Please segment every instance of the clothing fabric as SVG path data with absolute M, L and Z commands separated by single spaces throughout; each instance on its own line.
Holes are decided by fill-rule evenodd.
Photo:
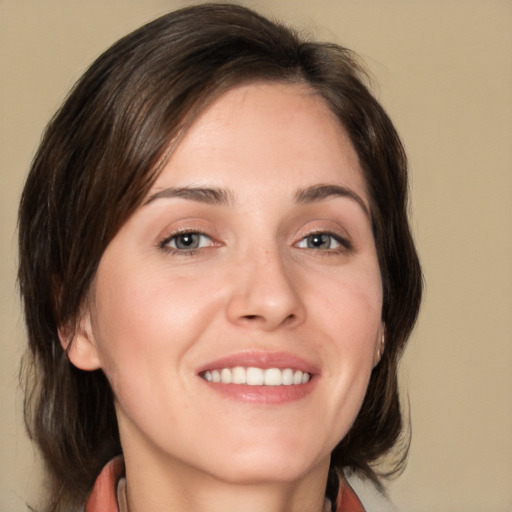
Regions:
M 124 461 L 122 457 L 116 457 L 105 466 L 98 477 L 85 505 L 85 512 L 120 512 L 127 507 L 122 505 L 125 493 L 122 491 L 125 484 L 124 475 Z M 354 491 L 343 478 L 340 484 L 340 490 L 336 502 L 336 512 L 365 512 L 363 506 Z

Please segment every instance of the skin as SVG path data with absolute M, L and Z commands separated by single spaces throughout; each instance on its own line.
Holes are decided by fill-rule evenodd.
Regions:
M 112 385 L 126 465 L 129 511 L 218 511 L 317 512 L 322 510 L 330 452 L 348 431 L 361 406 L 372 369 L 377 364 L 381 335 L 382 283 L 369 217 L 369 200 L 356 153 L 347 136 L 322 99 L 304 85 L 258 83 L 233 89 L 214 102 L 193 124 L 162 171 L 146 201 L 124 225 L 106 249 L 100 263 L 88 307 L 68 356 L 77 367 L 88 370 L 102 368 Z M 222 357 L 253 352 L 273 355 L 280 351 L 302 359 L 315 370 L 307 392 L 301 398 L 273 403 L 263 393 L 257 401 L 221 393 L 199 375 L 199 369 Z M 297 192 L 321 185 L 344 187 L 350 193 L 297 201 Z M 176 198 L 168 189 L 198 188 L 222 189 L 224 201 L 217 204 L 187 192 Z M 183 230 L 202 233 L 197 250 L 176 249 Z M 324 233 L 322 247 L 313 244 L 312 233 Z

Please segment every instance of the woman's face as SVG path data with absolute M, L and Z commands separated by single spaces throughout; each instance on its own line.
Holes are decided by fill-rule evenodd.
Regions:
M 347 432 L 359 411 L 377 355 L 381 332 L 382 285 L 369 216 L 369 200 L 356 153 L 347 136 L 319 96 L 301 85 L 252 84 L 234 89 L 221 97 L 194 122 L 159 176 L 147 198 L 112 240 L 102 257 L 93 288 L 91 305 L 69 356 L 77 366 L 88 369 L 101 367 L 112 384 L 125 456 L 179 470 L 187 469 L 234 482 L 291 480 L 328 465 L 330 452 Z

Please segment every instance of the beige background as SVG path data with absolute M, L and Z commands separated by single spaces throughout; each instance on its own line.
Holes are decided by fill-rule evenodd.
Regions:
M 418 1 L 392 0 L 253 0 L 244 3 L 311 31 L 321 38 L 335 40 L 363 54 L 380 85 L 376 93 L 385 105 L 403 137 L 410 158 L 413 196 L 412 219 L 428 285 L 421 317 L 402 367 L 402 385 L 410 397 L 413 431 L 409 465 L 403 476 L 390 485 L 390 496 L 400 512 L 512 512 L 512 154 L 512 1 L 503 0 Z M 74 81 L 100 52 L 128 31 L 153 18 L 187 2 L 156 0 L 0 0 L 1 113 L 0 212 L 0 335 L 2 351 L 0 361 L 0 511 L 15 512 L 26 510 L 23 504 L 40 482 L 33 452 L 25 438 L 20 418 L 20 398 L 17 386 L 18 363 L 24 338 L 15 288 L 15 231 L 17 202 L 28 167 L 43 128 Z

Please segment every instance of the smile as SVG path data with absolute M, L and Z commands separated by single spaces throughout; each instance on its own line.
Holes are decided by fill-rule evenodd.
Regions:
M 291 368 L 270 368 L 264 369 L 256 367 L 247 367 L 237 366 L 230 368 L 224 368 L 204 371 L 201 375 L 206 381 L 214 383 L 231 384 L 238 384 L 250 386 L 289 386 L 305 384 L 310 380 L 311 376 L 309 373 Z

